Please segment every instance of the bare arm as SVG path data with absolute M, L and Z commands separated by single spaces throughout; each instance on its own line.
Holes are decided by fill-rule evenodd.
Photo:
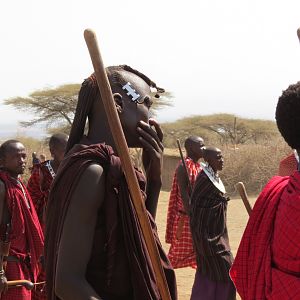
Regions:
M 56 275 L 55 290 L 56 294 L 63 300 L 97 300 L 101 298 L 94 290 L 87 281 L 85 277 L 86 268 L 90 258 L 98 211 L 104 201 L 105 185 L 105 178 L 102 167 L 98 165 L 91 165 L 85 170 L 80 179 L 77 187 L 72 197 L 65 220 L 59 247 Z
M 189 205 L 190 200 L 189 191 L 189 184 L 186 172 L 183 165 L 181 164 L 180 164 L 177 169 L 177 180 L 179 187 L 185 210 L 186 213 L 189 214 L 190 208 L 190 203 Z

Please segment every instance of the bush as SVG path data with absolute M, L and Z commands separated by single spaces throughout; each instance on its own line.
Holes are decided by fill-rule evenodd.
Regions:
M 234 149 L 226 148 L 228 149 L 221 148 L 224 158 L 224 168 L 221 173 L 221 177 L 227 191 L 231 196 L 236 195 L 235 187 L 234 186 L 237 182 L 242 181 L 247 189 L 248 194 L 253 195 L 259 194 L 262 189 L 271 177 L 278 174 L 279 162 L 286 156 L 291 153 L 291 150 L 285 142 L 280 138 L 277 140 L 272 140 L 261 145 L 252 144 L 239 146 L 238 149 Z

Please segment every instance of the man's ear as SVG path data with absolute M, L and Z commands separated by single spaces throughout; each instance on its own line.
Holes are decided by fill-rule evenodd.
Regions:
M 122 112 L 123 108 L 123 100 L 121 94 L 117 93 L 114 93 L 113 95 L 116 107 L 117 107 L 117 111 L 120 113 Z

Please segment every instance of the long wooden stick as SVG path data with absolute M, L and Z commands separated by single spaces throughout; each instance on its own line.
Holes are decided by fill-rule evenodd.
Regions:
M 33 289 L 35 284 L 30 281 L 26 280 L 15 280 L 13 281 L 7 281 L 7 284 L 8 288 L 24 287 L 28 290 L 32 290 Z
M 95 33 L 88 28 L 84 33 L 85 40 L 90 54 L 96 77 L 101 96 L 111 131 L 113 136 L 117 151 L 121 161 L 123 171 L 124 171 L 127 183 L 139 221 L 149 253 L 150 258 L 153 265 L 154 271 L 157 281 L 159 291 L 163 300 L 171 300 L 170 294 L 164 272 L 161 263 L 160 257 L 153 234 L 145 206 L 130 157 L 128 148 L 116 108 L 111 89 L 104 66 L 98 45 Z
M 244 182 L 238 182 L 235 186 L 239 193 L 246 209 L 248 213 L 249 217 L 251 215 L 252 209 L 251 205 L 249 201 L 245 187 L 243 183 Z
M 192 192 L 192 186 L 190 180 L 189 175 L 185 161 L 183 155 L 180 142 L 178 138 L 177 141 L 176 139 L 177 145 L 179 150 L 182 163 L 183 167 L 184 167 L 187 178 L 188 184 L 189 196 L 191 196 Z

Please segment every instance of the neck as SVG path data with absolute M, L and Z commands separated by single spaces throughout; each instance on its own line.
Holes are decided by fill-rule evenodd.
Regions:
M 115 145 L 111 132 L 108 122 L 106 122 L 106 116 L 102 115 L 102 116 L 92 119 L 94 120 L 89 123 L 89 128 L 87 137 L 90 143 L 94 144 L 99 143 L 104 143 L 104 142 L 109 145 L 115 150 Z
M 198 162 L 200 158 L 190 154 L 187 154 L 187 158 L 188 156 L 191 160 L 192 159 L 193 162 L 196 163 Z

